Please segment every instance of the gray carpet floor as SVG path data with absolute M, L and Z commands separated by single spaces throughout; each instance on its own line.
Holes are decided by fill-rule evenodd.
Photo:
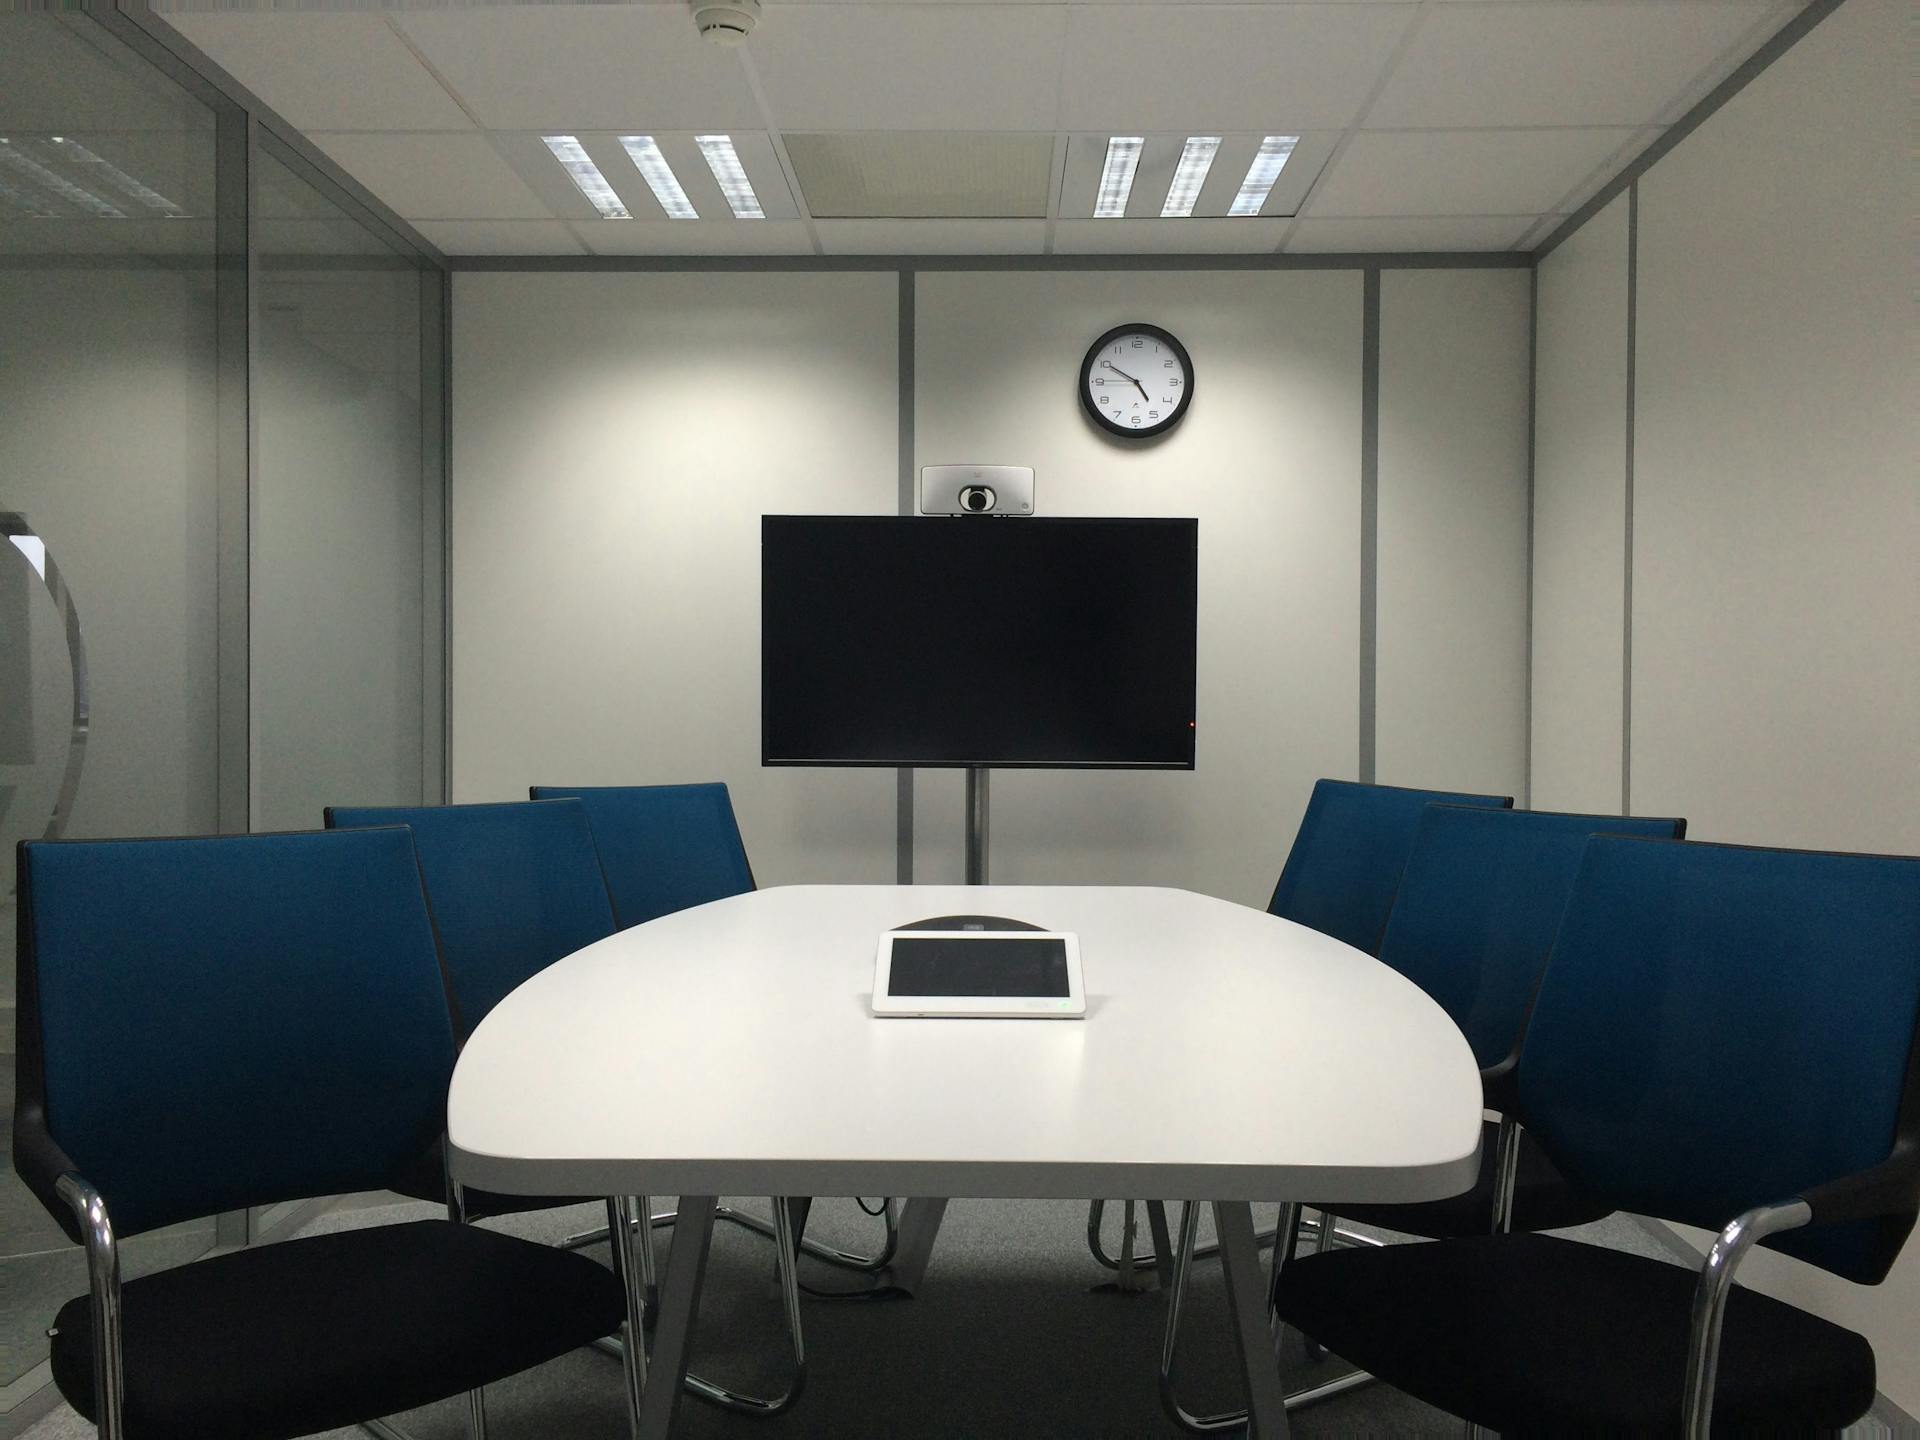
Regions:
M 1084 1203 L 959 1201 L 950 1206 L 919 1297 L 867 1303 L 809 1299 L 803 1304 L 809 1371 L 805 1394 L 792 1411 L 768 1421 L 725 1414 L 689 1398 L 681 1409 L 680 1433 L 688 1437 L 835 1437 L 1106 1437 L 1111 1440 L 1181 1435 L 1161 1411 L 1155 1374 L 1166 1302 L 1159 1290 L 1124 1295 L 1096 1288 L 1109 1278 L 1086 1249 Z M 732 1225 L 717 1225 L 695 1345 L 695 1371 L 740 1388 L 775 1394 L 785 1383 L 785 1347 L 768 1241 Z M 626 1440 L 620 1365 L 609 1355 L 585 1350 L 489 1388 L 491 1440 Z M 1194 1411 L 1235 1405 L 1219 1266 L 1202 1262 L 1196 1273 L 1182 1346 L 1183 1400 Z M 1461 1422 L 1377 1383 L 1293 1414 L 1296 1435 L 1458 1435 Z M 881 1226 L 844 1199 L 817 1203 L 808 1234 L 863 1251 L 878 1243 Z M 589 1228 L 605 1217 L 596 1206 L 488 1222 L 547 1242 Z M 1620 1216 L 1572 1235 L 1670 1260 L 1672 1252 L 1635 1220 Z M 449 1402 L 396 1419 L 415 1440 L 457 1440 L 464 1435 L 462 1402 Z M 433 1213 L 428 1207 L 361 1203 L 323 1215 L 309 1230 L 346 1228 Z M 1344 1373 L 1339 1360 L 1311 1361 L 1294 1345 L 1283 1358 L 1291 1389 Z M 27 1432 L 29 1440 L 90 1440 L 93 1428 L 63 1407 Z M 859 1284 L 858 1277 L 809 1261 L 803 1279 L 822 1288 Z M 1108 1207 L 1109 1249 L 1117 1249 L 1118 1206 Z M 765 1201 L 737 1202 L 765 1214 Z

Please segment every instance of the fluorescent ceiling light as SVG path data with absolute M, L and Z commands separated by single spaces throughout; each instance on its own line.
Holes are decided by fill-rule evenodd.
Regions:
M 651 135 L 621 136 L 621 144 L 669 218 L 684 220 L 698 219 L 698 212 L 688 198 L 666 159 Z
M 1124 216 L 1143 142 L 1143 137 L 1116 137 L 1109 138 L 1105 160 L 1099 184 L 1094 212 L 1095 218 L 1115 218 Z
M 1220 136 L 1191 136 L 1186 140 L 1161 212 L 1162 218 L 1185 218 L 1191 216 L 1199 193 L 1221 144 Z
M 699 135 L 694 138 L 736 219 L 765 219 L 764 211 L 740 161 L 730 136 L 722 135 Z
M 1290 135 L 1269 135 L 1264 138 L 1229 210 L 1229 216 L 1257 216 L 1261 211 L 1275 183 L 1284 169 L 1298 141 L 1298 137 Z
M 605 219 L 631 219 L 630 213 L 622 200 L 575 137 L 570 135 L 551 135 L 542 137 L 550 151 L 563 167 L 578 190 Z
M 32 219 L 59 218 L 59 212 L 33 192 L 0 178 L 0 205 L 19 212 Z
M 122 171 L 80 143 L 55 136 L 43 153 L 75 166 L 83 166 L 106 181 L 108 186 L 169 218 L 186 218 L 186 212 L 171 200 Z
M 30 178 L 62 199 L 96 218 L 127 219 L 124 211 L 90 191 L 73 183 L 25 153 L 21 146 L 5 138 L 0 138 L 0 164 Z

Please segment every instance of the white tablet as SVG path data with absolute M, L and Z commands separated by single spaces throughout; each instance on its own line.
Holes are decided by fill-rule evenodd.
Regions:
M 1080 1019 L 1086 1015 L 1078 936 L 1064 932 L 1026 931 L 918 931 L 891 932 L 881 937 L 876 960 L 872 1000 L 873 1014 L 884 1017 L 942 1017 Z

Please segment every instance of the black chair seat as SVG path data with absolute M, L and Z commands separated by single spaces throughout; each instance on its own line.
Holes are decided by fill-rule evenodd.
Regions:
M 1691 1269 L 1550 1236 L 1514 1234 L 1329 1252 L 1293 1261 L 1280 1278 L 1280 1315 L 1331 1351 L 1428 1402 L 1507 1436 L 1518 1434 L 1678 1434 L 1681 1426 L 1690 1309 L 1697 1275 Z M 1782 1432 L 1841 1428 L 1866 1413 L 1875 1395 L 1875 1356 L 1863 1337 L 1768 1297 L 1737 1287 L 1728 1300 L 1713 1418 L 1716 1430 Z
M 624 1296 L 612 1273 L 589 1258 L 472 1227 L 430 1220 L 310 1237 L 228 1253 L 124 1283 L 125 1414 L 129 1433 L 145 1440 L 267 1440 L 306 1435 L 413 1408 L 518 1373 L 615 1331 L 624 1317 Z M 50 1361 L 59 1390 L 84 1417 L 95 1418 L 90 1297 L 68 1301 L 56 1318 Z
M 1326 1208 L 1339 1217 L 1401 1233 L 1439 1239 L 1483 1235 L 1491 1231 L 1498 1125 L 1488 1121 L 1483 1130 L 1481 1168 L 1474 1187 L 1459 1195 L 1435 1202 L 1395 1205 L 1336 1205 Z M 1611 1207 L 1579 1192 L 1565 1180 L 1530 1135 L 1522 1131 L 1511 1229 L 1518 1231 L 1554 1230 L 1591 1223 L 1613 1212 Z

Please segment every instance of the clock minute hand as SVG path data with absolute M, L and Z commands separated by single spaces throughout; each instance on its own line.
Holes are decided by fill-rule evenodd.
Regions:
M 1135 385 L 1145 399 L 1150 399 L 1144 387 L 1138 379 L 1114 366 L 1111 362 L 1103 361 L 1104 366 L 1125 378 Z

